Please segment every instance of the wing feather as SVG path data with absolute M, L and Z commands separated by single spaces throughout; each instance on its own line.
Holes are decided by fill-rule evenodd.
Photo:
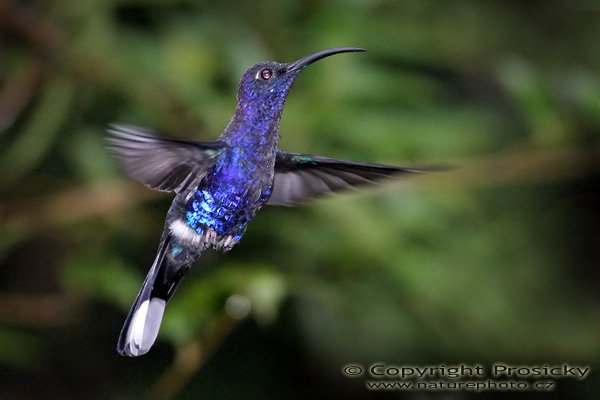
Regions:
M 142 128 L 122 125 L 112 125 L 108 131 L 110 135 L 107 140 L 109 149 L 128 175 L 153 189 L 163 191 L 181 193 L 197 187 L 208 169 L 212 167 L 226 146 L 224 142 L 197 142 L 180 140 L 157 136 L 151 132 Z
M 341 160 L 304 154 L 288 153 L 279 150 L 276 157 L 274 185 L 268 204 L 293 206 L 333 192 L 350 189 L 360 186 L 376 183 L 384 179 L 411 173 L 427 172 L 423 170 L 379 164 L 373 164 Z

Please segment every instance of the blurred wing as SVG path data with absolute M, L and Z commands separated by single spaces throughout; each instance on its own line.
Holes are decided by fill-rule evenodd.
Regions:
M 131 126 L 112 125 L 109 130 L 108 146 L 113 155 L 118 161 L 129 176 L 156 190 L 179 193 L 197 187 L 208 169 L 213 165 L 226 146 L 223 142 L 198 142 L 186 141 L 156 136 L 145 129 Z
M 371 184 L 386 178 L 408 173 L 426 172 L 417 169 L 339 160 L 302 154 L 287 153 L 279 150 L 276 157 L 275 166 L 275 176 L 272 194 L 268 202 L 269 205 L 281 205 L 292 206 L 309 201 L 314 198 L 330 193 L 367 184 Z

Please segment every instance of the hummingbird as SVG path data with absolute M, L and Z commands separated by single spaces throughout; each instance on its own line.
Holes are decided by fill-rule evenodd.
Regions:
M 131 308 L 118 338 L 117 350 L 120 355 L 135 357 L 147 353 L 156 340 L 166 306 L 194 262 L 208 249 L 226 252 L 232 249 L 241 239 L 249 223 L 263 205 L 295 206 L 329 193 L 378 181 L 384 178 L 425 171 L 418 169 L 342 160 L 305 154 L 286 152 L 278 148 L 280 122 L 285 101 L 295 80 L 306 67 L 319 60 L 336 54 L 366 51 L 355 47 L 338 47 L 317 52 L 291 63 L 263 62 L 248 69 L 241 79 L 237 93 L 237 104 L 232 118 L 216 141 L 208 142 L 190 141 L 160 136 L 147 129 L 126 125 L 111 125 L 109 129 L 108 148 L 126 174 L 152 189 L 174 193 L 175 197 L 168 211 L 156 257 Z

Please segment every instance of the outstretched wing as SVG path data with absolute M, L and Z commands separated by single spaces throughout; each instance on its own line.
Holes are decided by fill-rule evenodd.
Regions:
M 378 164 L 372 164 L 340 160 L 303 154 L 297 154 L 278 151 L 275 163 L 275 175 L 272 193 L 268 205 L 279 205 L 294 206 L 326 194 L 362 185 L 374 183 L 386 178 L 409 173 L 426 172 L 422 170 Z
M 109 149 L 129 176 L 156 190 L 180 193 L 197 187 L 208 169 L 213 165 L 226 146 L 224 142 L 194 142 L 156 136 L 143 128 L 121 125 L 112 125 L 108 131 L 110 135 L 108 139 Z

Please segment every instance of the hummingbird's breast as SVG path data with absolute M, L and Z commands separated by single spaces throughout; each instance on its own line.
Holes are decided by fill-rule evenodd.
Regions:
M 207 174 L 197 189 L 189 194 L 186 198 L 183 219 L 178 219 L 171 224 L 171 231 L 184 241 L 195 247 L 207 248 L 212 247 L 226 251 L 232 248 L 241 238 L 248 223 L 270 196 L 273 184 L 275 152 L 268 151 L 259 157 L 242 147 L 229 147 Z

